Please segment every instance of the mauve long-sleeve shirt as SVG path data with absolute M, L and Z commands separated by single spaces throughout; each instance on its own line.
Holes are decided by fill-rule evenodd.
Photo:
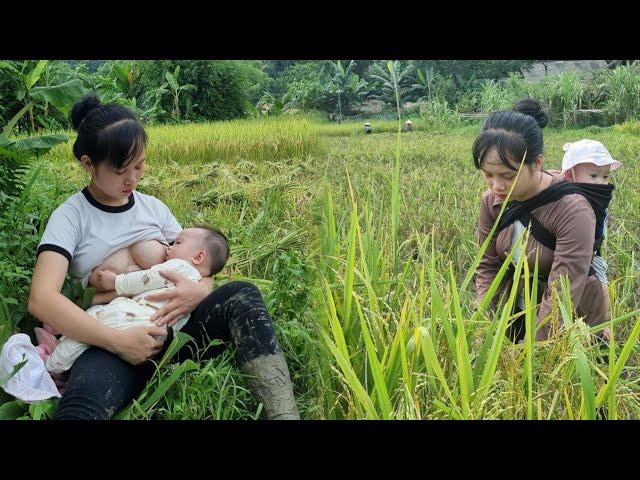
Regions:
M 599 324 L 605 320 L 609 305 L 608 292 L 596 277 L 588 275 L 593 255 L 593 248 L 596 218 L 593 209 L 585 198 L 578 194 L 571 194 L 533 210 L 531 214 L 551 233 L 556 236 L 556 247 L 555 251 L 544 246 L 531 235 L 526 250 L 530 271 L 533 271 L 536 255 L 536 249 L 539 249 L 538 268 L 541 275 L 548 276 L 547 283 L 541 282 L 539 287 L 544 289 L 536 320 L 541 321 L 549 315 L 552 307 L 552 291 L 555 281 L 562 275 L 568 275 L 571 288 L 571 298 L 579 316 L 583 316 L 585 322 L 591 325 Z M 485 295 L 511 248 L 514 225 L 510 224 L 491 240 L 476 271 L 475 282 L 476 290 L 479 300 Z M 498 216 L 502 202 L 493 192 L 487 189 L 482 195 L 478 225 L 478 244 L 482 245 Z M 511 285 L 511 278 L 504 278 L 495 296 L 508 292 Z M 542 339 L 548 336 L 549 322 L 544 327 L 538 330 L 537 338 Z M 560 181 L 561 177 L 554 177 L 553 183 Z M 559 288 L 559 282 L 555 285 Z

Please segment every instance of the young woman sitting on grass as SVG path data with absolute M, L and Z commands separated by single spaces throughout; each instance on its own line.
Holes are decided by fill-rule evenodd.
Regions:
M 140 242 L 156 240 L 170 246 L 182 228 L 166 205 L 155 197 L 134 191 L 144 172 L 147 136 L 141 123 L 129 109 L 113 104 L 101 104 L 96 96 L 88 96 L 74 106 L 71 113 L 73 126 L 78 135 L 73 147 L 74 155 L 91 177 L 90 185 L 66 200 L 51 215 L 38 248 L 28 305 L 31 314 L 65 336 L 93 346 L 80 355 L 69 372 L 69 380 L 54 419 L 109 419 L 125 406 L 141 391 L 154 372 L 154 364 L 148 361 L 161 352 L 166 329 L 186 315 L 191 314 L 182 331 L 192 336 L 198 349 L 206 348 L 213 338 L 235 343 L 237 360 L 242 370 L 250 376 L 249 388 L 263 406 L 266 417 L 272 419 L 298 419 L 289 372 L 261 294 L 252 283 L 233 281 L 211 291 L 212 279 L 208 276 L 196 282 L 176 274 L 163 274 L 176 288 L 147 298 L 151 301 L 167 301 L 152 317 L 157 326 L 138 326 L 118 331 L 103 325 L 60 293 L 68 271 L 86 287 L 91 271 L 113 252 Z M 190 357 L 192 349 L 188 343 L 177 355 L 178 360 Z M 224 346 L 207 349 L 205 358 L 218 354 Z

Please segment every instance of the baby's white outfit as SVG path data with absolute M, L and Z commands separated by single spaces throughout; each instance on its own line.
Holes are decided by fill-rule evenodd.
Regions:
M 155 265 L 149 269 L 117 275 L 115 285 L 118 295 L 134 295 L 130 298 L 122 297 L 116 298 L 106 305 L 98 305 L 90 307 L 86 312 L 106 326 L 120 330 L 142 325 L 151 326 L 156 325 L 149 320 L 153 313 L 165 305 L 168 301 L 147 301 L 147 296 L 175 288 L 175 284 L 160 275 L 160 271 L 170 271 L 194 281 L 199 281 L 201 276 L 197 269 L 187 261 L 180 259 L 172 259 L 161 264 Z M 69 370 L 75 360 L 90 346 L 67 337 L 62 337 L 60 341 L 46 361 L 46 369 L 52 373 L 59 373 Z M 173 330 L 178 331 L 186 324 L 191 315 L 186 315 L 173 325 Z

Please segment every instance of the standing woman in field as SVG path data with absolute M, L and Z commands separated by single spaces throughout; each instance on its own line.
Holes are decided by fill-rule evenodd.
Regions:
M 135 189 L 142 177 L 145 165 L 147 135 L 135 114 L 128 109 L 114 104 L 101 104 L 96 96 L 88 96 L 74 106 L 71 114 L 73 126 L 78 135 L 73 147 L 74 154 L 91 177 L 90 185 L 66 200 L 50 217 L 37 252 L 38 256 L 33 274 L 28 309 L 33 316 L 74 340 L 93 345 L 77 359 L 70 371 L 68 384 L 55 415 L 55 419 L 109 419 L 130 402 L 143 388 L 154 372 L 154 365 L 148 361 L 161 351 L 163 343 L 155 337 L 166 335 L 164 324 L 170 325 L 186 314 L 191 313 L 190 320 L 181 330 L 193 337 L 198 349 L 206 348 L 212 338 L 235 343 L 237 360 L 242 370 L 254 379 L 249 381 L 252 392 L 263 405 L 267 419 L 298 419 L 289 372 L 261 294 L 254 284 L 236 281 L 228 283 L 211 292 L 212 278 L 204 278 L 198 283 L 176 275 L 164 275 L 176 284 L 176 288 L 158 296 L 157 300 L 169 300 L 156 314 L 156 327 L 133 327 L 126 330 L 114 330 L 103 325 L 60 293 L 67 271 L 86 286 L 90 272 L 112 253 L 141 241 L 156 240 L 170 245 L 182 229 L 166 205 L 155 197 L 138 193 Z M 188 344 L 177 354 L 182 359 L 191 354 Z M 206 353 L 210 356 L 221 351 L 209 348 Z
M 511 194 L 510 201 L 499 226 L 489 244 L 476 271 L 475 285 L 479 301 L 484 297 L 522 229 L 531 224 L 531 235 L 526 249 L 527 259 L 532 273 L 538 248 L 540 303 L 537 314 L 537 324 L 541 323 L 551 313 L 553 290 L 560 287 L 558 280 L 561 275 L 568 275 L 572 303 L 588 325 L 604 323 L 609 306 L 608 290 L 601 284 L 591 266 L 594 250 L 596 216 L 603 215 L 612 193 L 607 188 L 585 195 L 581 188 L 543 170 L 543 129 L 548 121 L 546 114 L 533 99 L 520 100 L 513 110 L 492 113 L 485 121 L 472 149 L 475 166 L 481 170 L 483 179 L 489 188 L 482 194 L 478 223 L 478 244 L 482 246 L 496 220 L 501 207 L 516 177 L 520 163 L 524 164 Z M 511 287 L 512 277 L 507 272 L 495 295 L 506 299 Z M 522 315 L 519 322 L 512 327 L 511 336 L 518 340 L 524 337 L 524 320 Z M 537 329 L 536 340 L 548 339 L 550 332 L 550 321 Z M 518 307 L 524 309 L 521 296 Z M 496 306 L 497 297 L 491 303 Z

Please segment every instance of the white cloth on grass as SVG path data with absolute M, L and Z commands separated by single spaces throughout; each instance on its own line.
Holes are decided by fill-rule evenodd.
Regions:
M 4 379 L 12 373 L 15 366 L 25 360 L 28 361 L 12 377 L 7 380 L 3 387 L 6 392 L 18 399 L 28 402 L 38 401 L 61 396 L 52 378 L 45 368 L 45 364 L 39 355 L 29 336 L 23 333 L 19 333 L 11 336 L 2 348 L 0 359 L 0 379 Z

